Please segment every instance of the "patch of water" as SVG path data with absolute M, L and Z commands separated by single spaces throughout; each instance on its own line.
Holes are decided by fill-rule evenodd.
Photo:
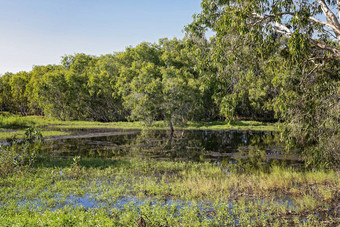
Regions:
M 73 134 L 72 138 L 54 137 L 53 140 L 46 141 L 45 145 L 42 149 L 43 153 L 50 154 L 54 156 L 67 156 L 72 157 L 76 156 L 87 157 L 111 157 L 133 155 L 139 155 L 162 159 L 178 159 L 192 161 L 214 161 L 220 164 L 225 163 L 232 162 L 236 160 L 252 158 L 255 155 L 257 159 L 262 158 L 261 162 L 268 162 L 268 165 L 274 161 L 284 162 L 288 165 L 301 162 L 297 156 L 289 156 L 285 155 L 284 149 L 278 138 L 277 133 L 273 132 L 246 131 L 226 130 L 215 131 L 209 130 L 191 130 L 177 131 L 173 134 L 165 130 L 150 130 L 150 131 L 106 129 L 89 129 L 78 131 L 72 129 Z M 265 151 L 265 155 L 259 154 Z

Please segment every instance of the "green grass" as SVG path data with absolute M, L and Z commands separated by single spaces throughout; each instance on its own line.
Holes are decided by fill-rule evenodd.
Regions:
M 86 226 L 106 225 L 121 226 L 137 226 L 137 220 L 142 216 L 149 226 L 226 226 L 238 224 L 240 226 L 289 226 L 304 225 L 313 226 L 317 225 L 322 226 L 334 225 L 340 221 L 334 209 L 339 203 L 340 180 L 338 174 L 333 171 L 299 171 L 289 168 L 273 167 L 268 173 L 258 172 L 239 173 L 230 165 L 221 166 L 211 163 L 203 163 L 160 161 L 149 159 L 126 158 L 108 159 L 82 159 L 78 160 L 41 157 L 36 163 L 34 168 L 26 168 L 0 178 L 0 199 L 5 206 L 0 206 L 0 226 L 40 225 L 61 226 L 65 225 Z M 101 205 L 92 208 L 79 206 L 73 206 L 77 201 L 69 203 L 70 198 L 78 198 L 78 205 L 81 199 L 85 199 Z M 292 205 L 287 204 L 290 200 Z
M 89 128 L 87 129 L 96 128 L 119 129 L 163 129 L 167 130 L 168 126 L 162 121 L 155 121 L 152 126 L 147 127 L 142 121 L 128 122 L 112 122 L 108 123 L 88 121 L 64 121 L 38 116 L 29 116 L 25 117 L 13 116 L 0 116 L 0 139 L 3 140 L 16 134 L 20 135 L 24 134 L 22 129 L 33 126 L 36 127 L 44 128 L 45 132 L 44 136 L 50 136 L 67 135 L 64 133 L 54 130 L 56 128 L 64 129 L 73 128 Z M 235 121 L 230 123 L 219 121 L 215 121 L 213 122 L 188 122 L 185 126 L 175 127 L 175 129 L 194 130 L 245 130 L 268 131 L 277 131 L 279 127 L 275 124 L 252 121 Z M 49 127 L 52 129 L 47 132 Z
M 269 124 L 253 121 L 235 121 L 230 123 L 218 121 L 212 122 L 189 122 L 185 125 L 175 127 L 175 129 L 201 130 L 246 130 L 269 131 L 274 131 L 278 130 L 275 124 Z M 138 121 L 134 122 L 116 122 L 104 123 L 100 122 L 78 121 L 66 121 L 64 122 L 59 122 L 56 126 L 63 128 L 106 128 L 129 129 L 141 129 L 145 128 L 154 129 L 168 129 L 168 127 L 163 121 L 158 121 L 154 122 L 152 126 L 147 126 L 142 122 Z
M 91 121 L 62 121 L 54 119 L 39 116 L 35 116 L 19 117 L 18 116 L 2 117 L 0 115 L 0 128 L 12 128 L 36 126 L 51 126 L 65 128 L 108 128 L 131 129 L 142 129 L 148 127 L 144 123 L 140 121 L 130 122 L 111 122 L 107 123 Z M 219 130 L 254 130 L 269 131 L 273 131 L 277 130 L 276 124 L 270 123 L 265 123 L 254 121 L 234 121 L 229 124 L 229 123 L 221 121 L 215 121 L 211 122 L 189 122 L 183 126 L 178 126 L 174 128 L 181 129 L 196 129 Z M 155 121 L 152 126 L 149 126 L 149 128 L 154 129 L 168 129 L 168 125 L 161 121 Z
M 185 129 L 194 129 L 215 130 L 245 130 L 266 131 L 277 131 L 278 129 L 277 125 L 272 123 L 264 123 L 256 121 L 234 121 L 229 124 L 226 122 L 219 121 L 215 121 L 213 122 L 189 122 Z
M 14 136 L 15 136 L 20 139 L 21 138 L 23 138 L 25 131 L 26 130 L 18 130 L 12 131 L 12 130 L 10 131 L 0 132 L 0 140 L 5 140 Z M 58 136 L 70 135 L 70 133 L 68 132 L 58 131 L 53 130 L 49 131 L 41 131 L 43 137 Z
M 11 128 L 9 129 L 24 128 L 33 126 L 36 124 L 35 120 L 31 119 L 27 117 L 22 117 L 10 115 L 4 115 L 6 116 L 0 115 L 0 128 L 6 128 L 4 129 Z

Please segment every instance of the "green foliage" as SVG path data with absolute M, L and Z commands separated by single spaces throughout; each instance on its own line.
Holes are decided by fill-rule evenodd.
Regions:
M 10 90 L 11 92 L 10 80 L 13 74 L 7 73 L 6 74 L 0 77 L 0 111 L 13 111 L 13 101 Z
M 147 126 L 160 120 L 168 123 L 171 129 L 176 125 L 184 125 L 187 121 L 250 120 L 272 122 L 279 121 L 283 122 L 282 137 L 287 143 L 287 148 L 299 150 L 307 159 L 310 164 L 330 166 L 339 161 L 339 109 L 340 41 L 338 19 L 334 13 L 338 3 L 334 1 L 258 1 L 201 0 L 202 12 L 193 16 L 193 21 L 186 29 L 187 33 L 183 40 L 163 38 L 157 43 L 142 42 L 135 47 L 129 47 L 123 52 L 97 57 L 80 53 L 62 57 L 60 65 L 35 66 L 31 72 L 7 73 L 0 77 L 0 110 L 23 115 L 33 114 L 53 117 L 63 121 L 74 120 L 85 120 L 106 122 L 117 121 L 144 121 Z M 325 14 L 327 24 L 320 21 L 319 14 Z M 213 34 L 208 41 L 206 35 L 208 30 Z
M 22 171 L 30 167 L 32 167 L 36 159 L 36 155 L 37 155 L 39 151 L 39 147 L 43 141 L 43 138 L 41 132 L 35 128 L 28 128 L 25 132 L 23 139 L 18 140 L 15 136 L 7 140 L 8 145 L 0 146 L 0 175 L 4 176 L 5 175 L 18 171 Z
M 287 143 L 288 148 L 299 149 L 312 166 L 336 166 L 339 162 L 339 149 L 336 144 L 339 139 L 339 102 L 340 48 L 339 44 L 340 38 L 336 29 L 330 29 L 329 25 L 336 27 L 338 19 L 331 19 L 333 12 L 327 12 L 327 7 L 335 9 L 338 3 L 334 1 L 321 2 L 301 1 L 234 1 L 202 0 L 202 12 L 194 17 L 194 22 L 187 27 L 188 35 L 192 37 L 198 47 L 208 29 L 213 31 L 214 35 L 211 39 L 211 48 L 203 58 L 211 61 L 210 65 L 204 64 L 199 67 L 209 66 L 216 71 L 214 80 L 220 81 L 224 89 L 215 89 L 215 99 L 220 105 L 221 112 L 229 120 L 239 117 L 273 120 L 278 119 L 284 122 L 282 137 Z M 315 18 L 321 13 L 326 14 L 328 25 Z

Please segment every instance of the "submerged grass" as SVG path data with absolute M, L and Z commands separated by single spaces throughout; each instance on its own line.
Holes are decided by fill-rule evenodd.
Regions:
M 80 226 L 110 225 L 119 226 L 138 226 L 137 220 L 141 218 L 150 226 L 227 226 L 231 225 L 250 226 L 267 226 L 318 225 L 325 226 L 340 224 L 338 205 L 340 201 L 340 181 L 338 173 L 334 171 L 300 171 L 289 168 L 273 167 L 268 173 L 258 172 L 239 172 L 231 165 L 219 165 L 212 163 L 177 162 L 167 161 L 158 161 L 150 159 L 128 158 L 102 159 L 68 159 L 45 157 L 40 157 L 32 168 L 10 174 L 0 179 L 0 216 L 0 226 L 42 225 L 61 226 L 75 225 Z

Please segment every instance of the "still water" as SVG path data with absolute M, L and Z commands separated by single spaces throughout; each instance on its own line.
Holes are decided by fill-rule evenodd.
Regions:
M 176 131 L 172 134 L 166 130 L 128 130 L 106 129 L 71 129 L 71 136 L 53 137 L 47 140 L 43 148 L 43 152 L 54 156 L 65 157 L 72 157 L 76 156 L 87 157 L 104 157 L 127 156 L 144 156 L 153 158 L 175 160 L 200 161 L 215 161 L 220 163 L 227 162 L 246 162 L 267 163 L 278 162 L 293 165 L 300 163 L 299 157 L 291 154 L 289 156 L 284 150 L 284 146 L 279 140 L 279 136 L 277 132 L 222 130 L 218 131 L 214 130 L 190 130 Z

